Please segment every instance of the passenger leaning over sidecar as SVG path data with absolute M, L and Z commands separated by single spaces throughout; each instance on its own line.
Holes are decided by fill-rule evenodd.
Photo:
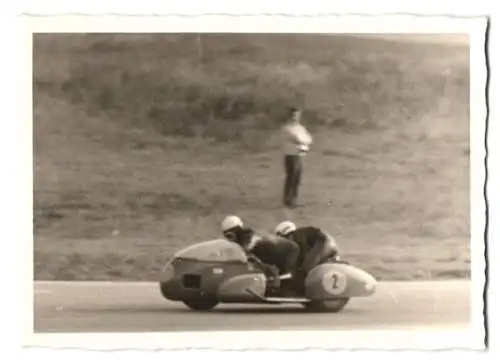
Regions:
M 298 244 L 288 239 L 277 236 L 263 236 L 249 228 L 245 228 L 241 219 L 237 216 L 228 216 L 221 222 L 221 229 L 225 238 L 241 246 L 249 256 L 252 259 L 269 275 L 273 277 L 273 280 L 278 286 L 280 283 L 277 275 L 284 275 L 289 274 L 294 277 L 300 252 L 300 248 Z
M 318 228 L 311 226 L 297 227 L 292 221 L 284 221 L 276 226 L 275 230 L 275 234 L 279 236 L 295 242 L 300 246 L 300 254 L 297 263 L 297 268 L 304 276 L 317 265 L 331 258 L 338 258 L 338 247 L 335 240 L 332 236 Z

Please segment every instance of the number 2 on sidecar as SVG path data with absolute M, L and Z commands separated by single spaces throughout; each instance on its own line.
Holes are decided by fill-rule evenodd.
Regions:
M 319 311 L 338 312 L 344 308 L 351 298 L 371 296 L 375 291 L 376 280 L 368 273 L 347 263 L 331 260 L 316 266 L 307 274 L 303 283 L 303 290 L 304 294 L 299 297 L 280 297 L 280 291 L 270 293 L 269 282 L 265 274 L 249 260 L 241 247 L 224 239 L 216 239 L 195 244 L 177 252 L 165 265 L 159 281 L 160 291 L 163 297 L 171 301 L 183 302 L 189 308 L 199 311 L 207 311 L 212 309 L 220 303 L 273 304 L 295 303 L 303 305 L 308 310 Z

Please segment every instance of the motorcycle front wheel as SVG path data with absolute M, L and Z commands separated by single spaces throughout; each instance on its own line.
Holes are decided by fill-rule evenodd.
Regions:
M 348 298 L 337 298 L 339 299 L 324 301 L 314 301 L 308 302 L 303 304 L 305 308 L 309 311 L 316 312 L 329 312 L 336 313 L 341 311 L 348 303 L 350 299 Z

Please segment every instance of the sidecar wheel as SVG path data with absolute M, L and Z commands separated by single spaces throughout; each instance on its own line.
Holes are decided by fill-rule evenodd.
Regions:
M 346 306 L 350 299 L 348 298 L 337 298 L 339 299 L 324 301 L 312 301 L 304 304 L 305 308 L 309 311 L 318 312 L 329 312 L 338 313 Z

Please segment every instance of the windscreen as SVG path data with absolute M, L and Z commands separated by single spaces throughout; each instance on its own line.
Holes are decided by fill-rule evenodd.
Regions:
M 175 254 L 174 258 L 180 258 L 200 261 L 215 262 L 232 262 L 236 261 L 241 262 L 247 262 L 247 258 L 241 247 L 236 244 L 223 239 L 214 240 L 198 243 L 184 249 Z

